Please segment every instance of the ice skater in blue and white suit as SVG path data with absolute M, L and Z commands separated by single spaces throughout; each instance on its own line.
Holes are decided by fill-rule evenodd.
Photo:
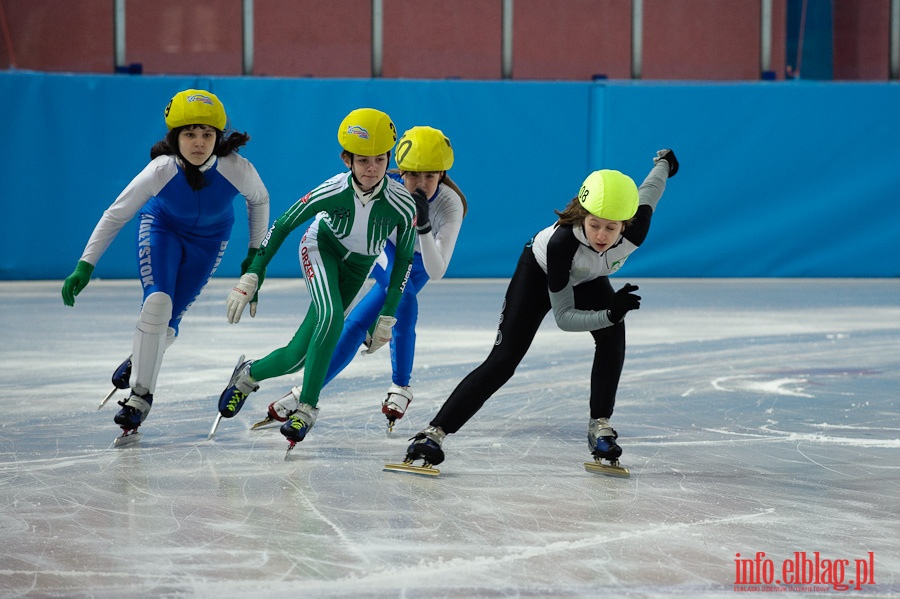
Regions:
M 139 224 L 136 243 L 137 272 L 143 289 L 143 303 L 134 336 L 132 355 L 113 374 L 114 387 L 125 389 L 131 386 L 131 393 L 113 420 L 127 433 L 135 431 L 149 414 L 164 352 L 177 336 L 180 321 L 214 273 L 226 250 L 234 222 L 234 198 L 243 196 L 247 205 L 249 229 L 249 251 L 241 269 L 245 271 L 267 233 L 269 222 L 269 195 L 254 166 L 236 152 L 251 138 L 245 133 L 230 131 L 226 136 L 227 118 L 222 102 L 209 91 L 190 89 L 177 93 L 165 108 L 165 119 L 169 133 L 151 148 L 151 162 L 138 174 L 105 211 L 96 226 L 73 273 L 65 279 L 62 291 L 64 304 L 74 306 L 74 298 L 87 286 L 95 266 L 124 225 L 139 214 Z M 255 315 L 255 303 L 251 303 L 251 316 Z

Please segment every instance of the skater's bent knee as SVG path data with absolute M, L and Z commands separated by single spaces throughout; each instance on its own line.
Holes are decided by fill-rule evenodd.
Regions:
M 154 292 L 146 298 L 142 307 L 140 318 L 141 324 L 154 329 L 154 332 L 167 332 L 172 312 L 172 302 L 170 297 L 166 294 L 162 292 Z

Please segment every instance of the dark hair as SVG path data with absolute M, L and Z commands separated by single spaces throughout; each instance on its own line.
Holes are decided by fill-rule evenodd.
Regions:
M 584 220 L 590 213 L 582 206 L 577 197 L 569 202 L 563 211 L 555 210 L 553 211 L 559 217 L 557 225 L 573 225 L 582 223 Z
M 563 211 L 553 210 L 558 217 L 557 225 L 574 225 L 583 223 L 584 219 L 592 213 L 584 208 L 576 196 L 569 202 Z M 623 230 L 632 220 L 623 221 Z
M 164 138 L 153 145 L 150 151 L 151 160 L 163 155 L 174 155 L 181 159 L 182 166 L 188 183 L 193 190 L 199 190 L 206 186 L 207 182 L 202 171 L 183 157 L 178 149 L 178 138 L 182 130 L 201 127 L 201 125 L 187 125 L 181 127 L 177 127 L 169 131 Z M 237 151 L 250 140 L 250 136 L 244 132 L 231 131 L 226 138 L 224 132 L 214 128 L 216 135 L 216 143 L 213 154 L 221 158 Z

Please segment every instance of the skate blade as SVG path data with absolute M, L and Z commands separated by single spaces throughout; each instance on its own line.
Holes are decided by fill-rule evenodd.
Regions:
M 118 387 L 113 387 L 113 388 L 104 398 L 99 404 L 97 409 L 99 410 L 113 397 L 115 393 L 119 390 Z
M 389 463 L 384 466 L 383 470 L 397 472 L 436 477 L 440 474 L 440 470 L 429 466 L 417 466 L 410 463 Z
M 267 416 L 267 417 L 251 426 L 251 430 L 255 430 L 268 427 L 271 425 L 279 425 L 284 423 L 279 421 L 274 418 Z
M 136 443 L 140 441 L 142 437 L 141 433 L 135 431 L 131 433 L 125 433 L 116 438 L 114 442 L 115 447 L 119 448 L 131 445 Z
M 284 461 L 287 461 L 289 457 L 292 450 L 296 447 L 297 443 L 297 442 L 289 440 L 288 441 L 289 445 L 287 449 L 284 457 Z
M 593 462 L 584 462 L 584 469 L 588 472 L 607 475 L 617 477 L 626 478 L 630 477 L 630 473 L 628 469 L 618 465 L 618 463 L 614 464 L 604 464 L 599 461 L 595 461 Z
M 218 427 L 221 421 L 222 417 L 221 413 L 218 413 L 215 419 L 209 434 L 208 436 L 208 440 L 213 439 L 216 433 Z

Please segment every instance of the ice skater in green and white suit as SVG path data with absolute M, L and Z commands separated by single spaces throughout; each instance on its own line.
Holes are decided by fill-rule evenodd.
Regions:
M 257 390 L 261 381 L 305 369 L 301 393 L 295 411 L 280 429 L 292 445 L 302 440 L 315 422 L 318 411 L 317 404 L 334 349 L 342 332 L 345 311 L 360 290 L 391 233 L 397 232 L 397 250 L 384 306 L 367 339 L 368 354 L 390 341 L 395 313 L 412 264 L 416 231 L 416 205 L 411 195 L 401 183 L 385 176 L 396 139 L 396 128 L 387 114 L 371 108 L 361 108 L 351 112 L 340 125 L 338 139 L 343 150 L 341 156 L 350 171 L 333 176 L 300 199 L 275 221 L 252 263 L 227 298 L 228 322 L 237 323 L 245 306 L 257 291 L 260 276 L 287 236 L 300 225 L 313 218 L 300 243 L 300 262 L 312 302 L 303 322 L 289 343 L 258 360 L 247 360 L 237 367 L 219 401 L 219 413 L 226 418 L 234 417 L 250 393 Z

